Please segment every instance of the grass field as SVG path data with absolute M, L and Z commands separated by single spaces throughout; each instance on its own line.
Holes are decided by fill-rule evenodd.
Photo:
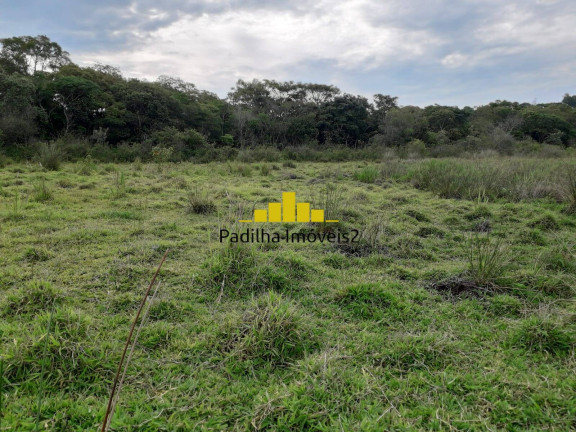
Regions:
M 574 298 L 576 283 L 576 160 L 508 159 L 331 163 L 106 164 L 64 164 L 60 171 L 46 172 L 35 165 L 10 165 L 0 170 L 0 336 L 2 363 L 0 431 L 52 430 L 57 431 L 99 430 L 122 348 L 143 293 L 167 247 L 171 250 L 158 279 L 162 282 L 138 339 L 110 428 L 117 431 L 262 430 L 295 431 L 457 430 L 564 431 L 576 429 L 576 320 Z M 308 200 L 341 222 L 337 224 L 274 224 L 266 229 L 305 232 L 361 230 L 362 242 L 355 244 L 220 244 L 219 229 L 245 230 L 237 221 L 281 198 L 281 191 L 296 191 L 298 200 Z

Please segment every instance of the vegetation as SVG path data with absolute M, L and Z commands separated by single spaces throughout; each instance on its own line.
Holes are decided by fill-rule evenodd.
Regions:
M 151 278 L 166 249 L 171 251 L 157 278 L 163 285 L 146 307 L 144 323 L 135 339 L 110 430 L 535 430 L 565 431 L 574 428 L 575 289 L 576 285 L 575 226 L 571 189 L 575 158 L 502 157 L 488 152 L 474 159 L 407 159 L 383 151 L 368 164 L 362 161 L 311 163 L 286 156 L 295 149 L 243 153 L 242 160 L 196 164 L 152 161 L 117 164 L 97 163 L 93 157 L 62 163 L 56 171 L 37 164 L 11 163 L 0 171 L 0 415 L 2 430 L 94 431 L 100 428 L 127 335 Z M 217 241 L 220 227 L 239 233 L 247 227 L 237 222 L 278 199 L 283 191 L 296 190 L 298 200 L 311 202 L 340 221 L 334 224 L 265 224 L 270 232 L 361 232 L 361 241 L 352 245 L 322 243 L 232 244 Z
M 397 97 L 377 93 L 370 101 L 362 96 L 346 94 L 333 85 L 267 80 L 239 81 L 224 99 L 175 77 L 161 76 L 153 82 L 125 78 L 117 68 L 99 64 L 89 67 L 76 66 L 59 44 L 44 36 L 0 38 L 0 166 L 7 157 L 18 160 L 35 159 L 47 170 L 57 170 L 61 162 L 81 160 L 88 156 L 99 161 L 156 161 L 159 168 L 167 161 L 223 161 L 237 158 L 242 162 L 274 162 L 283 159 L 307 161 L 373 159 L 387 152 L 402 158 L 448 157 L 492 151 L 504 155 L 521 154 L 544 154 L 551 157 L 559 157 L 576 144 L 576 109 L 573 96 L 566 94 L 561 102 L 538 104 L 519 103 L 499 100 L 476 108 L 433 105 L 424 108 L 399 105 Z M 372 182 L 375 173 L 368 168 L 356 174 L 363 181 Z

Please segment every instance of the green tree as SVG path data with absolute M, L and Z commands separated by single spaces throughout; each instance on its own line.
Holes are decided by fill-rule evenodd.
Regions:
M 0 53 L 0 67 L 10 73 L 28 74 L 32 75 L 38 71 L 42 72 L 58 70 L 62 66 L 70 63 L 69 53 L 63 50 L 59 44 L 50 40 L 46 35 L 39 35 L 35 37 L 27 36 L 15 37 L 0 39 L 2 46 Z

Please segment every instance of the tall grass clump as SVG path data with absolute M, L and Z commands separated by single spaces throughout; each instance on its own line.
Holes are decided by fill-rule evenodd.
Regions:
M 378 177 L 379 173 L 378 169 L 374 166 L 369 166 L 362 169 L 354 174 L 354 178 L 359 181 L 365 183 L 374 183 Z
M 47 186 L 45 178 L 42 177 L 34 186 L 33 201 L 40 202 L 45 202 L 51 200 L 53 197 L 53 193 L 51 189 Z
M 60 169 L 60 166 L 63 160 L 64 155 L 59 145 L 55 142 L 51 143 L 43 143 L 39 145 L 38 151 L 36 155 L 36 159 L 41 166 L 45 169 L 51 171 L 56 171 Z
M 445 198 L 451 198 L 475 200 L 479 196 L 490 199 L 505 198 L 516 201 L 544 198 L 556 200 L 561 200 L 561 188 L 562 180 L 559 176 L 560 164 L 550 161 L 544 164 L 534 160 L 516 158 L 512 161 L 508 159 L 456 160 L 429 160 L 414 164 L 408 171 L 406 177 L 418 188 L 431 191 Z
M 112 190 L 112 198 L 116 199 L 124 197 L 126 194 L 126 181 L 124 173 L 119 171 L 114 171 L 113 185 Z
M 200 190 L 198 188 L 188 194 L 188 205 L 187 209 L 189 213 L 206 215 L 211 214 L 215 212 L 217 208 L 216 204 L 206 191 Z
M 567 170 L 566 181 L 566 188 L 565 192 L 566 198 L 568 205 L 566 212 L 572 214 L 576 214 L 576 167 L 571 167 L 573 168 Z
M 264 366 L 275 367 L 284 366 L 303 356 L 317 345 L 305 319 L 294 304 L 284 299 L 280 294 L 273 292 L 267 292 L 256 299 L 230 332 L 223 349 L 230 353 L 232 358 L 247 363 L 252 367 Z
M 492 239 L 488 236 L 482 236 L 477 234 L 469 237 L 467 247 L 467 259 L 468 265 L 467 276 L 478 285 L 483 287 L 494 284 L 496 280 L 502 276 L 507 266 L 508 260 L 508 250 L 502 242 L 501 238 Z

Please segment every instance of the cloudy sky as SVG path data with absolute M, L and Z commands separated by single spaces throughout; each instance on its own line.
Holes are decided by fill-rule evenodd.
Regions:
M 98 62 L 119 67 L 125 75 L 153 80 L 163 74 L 180 77 L 224 97 L 238 79 L 263 78 L 335 84 L 345 92 L 370 96 L 376 93 L 397 95 L 401 105 L 426 105 L 435 103 L 451 105 L 480 105 L 498 99 L 532 102 L 560 101 L 564 93 L 576 93 L 576 0 L 369 0 L 290 1 L 272 0 L 194 0 L 98 0 L 0 0 L 0 37 L 45 34 L 71 53 L 72 60 L 82 66 Z

